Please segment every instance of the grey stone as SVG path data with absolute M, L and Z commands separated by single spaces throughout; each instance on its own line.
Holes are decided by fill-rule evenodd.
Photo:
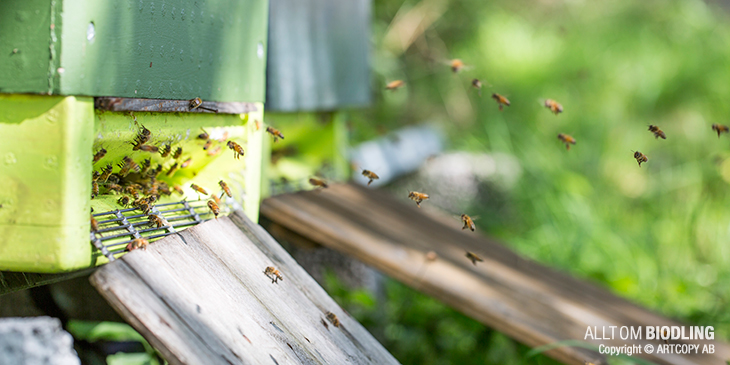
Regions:
M 31 317 L 27 318 L 10 318 L 0 319 L 0 364 L 7 365 L 77 365 L 81 362 L 73 348 L 73 337 L 67 332 L 62 329 L 61 323 L 58 319 L 49 317 Z

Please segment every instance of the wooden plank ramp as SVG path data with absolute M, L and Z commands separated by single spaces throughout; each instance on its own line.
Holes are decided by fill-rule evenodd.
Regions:
M 397 364 L 396 360 L 356 321 L 340 308 L 327 294 L 265 230 L 253 223 L 240 211 L 229 216 L 206 222 L 153 243 L 145 250 L 136 250 L 97 270 L 91 277 L 91 282 L 116 310 L 156 348 L 172 364 Z M 281 272 L 284 280 L 274 284 L 264 273 L 266 266 L 273 266 Z M 333 312 L 341 322 L 337 328 L 327 318 L 327 312 Z
M 473 318 L 529 346 L 535 347 L 567 340 L 584 340 L 588 327 L 618 326 L 680 326 L 685 324 L 662 316 L 619 297 L 602 288 L 522 257 L 501 244 L 480 234 L 461 230 L 461 223 L 454 218 L 445 216 L 398 201 L 386 193 L 350 184 L 332 186 L 327 189 L 276 196 L 265 200 L 261 208 L 261 213 L 272 233 L 280 231 L 285 239 L 313 241 L 352 256 L 396 279 L 439 300 Z M 670 344 L 686 343 L 714 344 L 714 355 L 640 354 L 642 358 L 660 364 L 710 364 L 725 365 L 730 356 L 730 345 L 719 341 L 692 341 L 670 340 Z M 605 363 L 605 355 L 580 347 L 562 346 L 544 353 L 566 364 L 583 365 L 585 360 Z M 585 341 L 596 346 L 651 345 L 656 349 L 663 341 L 651 340 L 633 340 L 622 341 L 617 330 L 614 340 Z M 484 261 L 475 266 L 465 257 L 465 251 L 472 251 L 483 257 Z M 439 256 L 436 260 L 429 261 L 426 254 L 432 250 Z

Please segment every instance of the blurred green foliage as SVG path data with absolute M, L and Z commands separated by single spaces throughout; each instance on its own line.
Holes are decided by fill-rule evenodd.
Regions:
M 717 339 L 730 339 L 730 193 L 730 141 L 725 134 L 719 139 L 710 126 L 714 123 L 728 124 L 730 85 L 730 24 L 726 9 L 698 0 L 666 1 L 533 1 L 487 2 L 475 0 L 374 1 L 373 50 L 375 106 L 352 114 L 352 142 L 375 138 L 386 131 L 426 121 L 438 121 L 445 128 L 452 150 L 508 153 L 519 159 L 523 175 L 513 188 L 500 192 L 507 203 L 496 208 L 476 201 L 466 212 L 483 217 L 477 227 L 531 258 L 607 287 L 617 294 L 659 312 L 693 324 L 715 326 Z M 521 359 L 509 356 L 521 347 L 467 320 L 443 306 L 391 283 L 387 292 L 389 304 L 415 297 L 408 313 L 378 313 L 392 320 L 383 334 L 401 334 L 397 342 L 384 338 L 385 345 L 404 363 L 520 363 Z M 399 19 L 424 7 L 437 8 L 435 21 L 403 51 L 389 41 Z M 540 104 L 549 97 L 563 104 L 565 112 L 556 117 Z M 508 97 L 513 104 L 501 112 L 490 96 L 494 91 Z M 556 139 L 557 133 L 571 133 L 578 141 L 569 151 Z M 459 58 L 470 67 L 456 75 L 449 70 L 448 59 Z M 385 83 L 402 78 L 408 85 L 394 92 L 382 91 Z M 656 140 L 646 126 L 656 124 L 666 132 L 667 140 Z M 649 161 L 639 167 L 633 157 L 633 149 L 647 154 Z M 471 86 L 472 77 L 485 83 L 481 98 Z M 377 315 L 365 305 L 361 319 Z M 488 358 L 495 347 L 506 359 Z

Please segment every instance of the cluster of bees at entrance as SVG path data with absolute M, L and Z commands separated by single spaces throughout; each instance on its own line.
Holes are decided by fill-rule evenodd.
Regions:
M 552 99 L 545 99 L 542 103 L 544 107 L 556 116 L 563 112 L 564 108 L 560 103 Z M 502 95 L 495 92 L 490 96 L 496 103 L 499 111 L 503 111 L 505 107 L 510 107 L 511 103 L 509 99 Z M 557 138 L 568 150 L 577 143 L 576 138 L 568 134 L 562 133 L 558 133 Z M 469 67 L 462 60 L 454 59 L 447 62 L 453 73 L 456 74 Z M 420 203 L 430 198 L 428 194 L 410 190 L 407 197 L 416 202 L 417 205 L 420 209 Z M 466 229 L 475 230 L 474 218 L 466 214 L 461 214 L 461 220 L 463 224 L 462 230 Z M 655 125 L 649 125 L 647 130 L 655 136 L 655 139 L 666 139 L 666 133 Z M 395 80 L 387 83 L 384 90 L 395 91 L 407 84 L 402 80 Z M 716 132 L 719 138 L 721 134 L 730 132 L 730 126 L 718 124 L 712 124 L 712 130 Z M 640 168 L 642 163 L 646 163 L 649 159 L 646 155 L 639 151 L 633 151 L 633 157 L 637 162 Z M 481 97 L 483 83 L 480 79 L 474 78 L 471 82 L 471 87 L 475 89 Z M 477 262 L 484 261 L 479 256 L 471 252 L 467 252 L 466 256 L 475 266 Z M 366 177 L 368 176 L 363 172 Z

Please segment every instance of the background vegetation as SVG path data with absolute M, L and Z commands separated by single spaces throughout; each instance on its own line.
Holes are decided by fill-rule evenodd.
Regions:
M 512 187 L 494 190 L 502 203 L 484 195 L 466 210 L 480 216 L 479 228 L 535 260 L 591 280 L 632 301 L 692 324 L 715 326 L 717 339 L 730 339 L 730 209 L 730 156 L 728 135 L 719 138 L 710 128 L 713 123 L 727 124 L 730 102 L 730 24 L 724 8 L 697 0 L 667 1 L 530 1 L 486 2 L 478 0 L 375 0 L 373 19 L 373 53 L 375 102 L 373 108 L 352 112 L 353 142 L 369 139 L 406 125 L 438 120 L 447 133 L 451 150 L 514 155 L 523 174 Z M 372 331 L 401 362 L 424 364 L 467 363 L 548 363 L 548 359 L 524 357 L 528 349 L 393 281 L 386 285 L 386 304 L 377 304 L 368 293 L 339 290 L 335 279 L 328 288 Z M 397 20 L 422 14 L 434 21 L 404 50 L 397 41 Z M 547 97 L 562 102 L 566 112 L 556 117 L 539 104 Z M 493 91 L 507 96 L 513 104 L 501 113 L 490 96 Z M 470 68 L 457 75 L 451 73 L 446 61 L 453 58 L 461 58 Z M 567 152 L 555 135 L 568 132 L 577 139 L 577 145 Z M 381 92 L 386 82 L 402 78 L 408 85 L 396 92 Z M 667 133 L 667 140 L 655 140 L 646 125 L 657 124 Z M 631 150 L 643 151 L 650 160 L 639 169 Z M 482 98 L 469 84 L 475 76 L 485 82 Z

